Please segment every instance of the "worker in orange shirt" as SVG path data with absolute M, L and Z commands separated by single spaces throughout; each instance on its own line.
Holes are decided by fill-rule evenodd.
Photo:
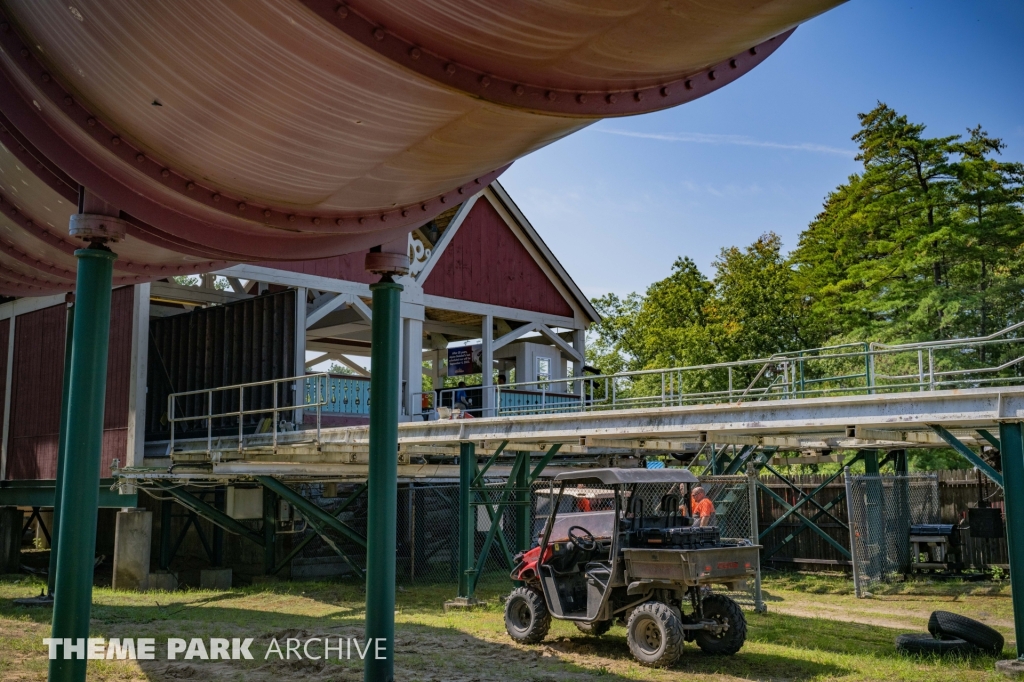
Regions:
M 694 526 L 712 526 L 716 525 L 715 507 L 712 501 L 707 497 L 706 493 L 702 487 L 696 486 L 691 491 L 690 496 L 693 509 Z M 685 502 L 680 505 L 680 511 L 683 515 L 687 515 Z

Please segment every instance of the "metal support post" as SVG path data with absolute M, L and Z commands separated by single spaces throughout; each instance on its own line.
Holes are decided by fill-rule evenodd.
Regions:
M 59 529 L 64 467 L 66 456 L 71 360 L 71 354 L 73 342 L 74 318 L 74 306 L 73 302 L 67 307 L 65 349 L 63 375 L 63 385 L 59 435 L 57 453 L 57 462 L 54 492 L 54 498 L 51 527 L 50 550 L 48 576 L 47 594 L 51 599 L 54 593 L 59 551 Z
M 66 458 L 63 477 L 68 484 L 62 489 L 59 556 L 54 592 L 55 598 L 51 637 L 58 639 L 84 639 L 89 637 L 97 519 L 109 337 L 113 262 L 118 256 L 105 247 L 95 244 L 75 252 L 78 263 L 76 288 L 77 294 L 71 361 L 66 442 L 74 444 L 74 456 Z M 87 659 L 57 657 L 50 661 L 49 682 L 81 682 L 85 680 Z
M 854 512 L 853 510 L 854 500 L 852 492 L 852 478 L 849 466 L 845 466 L 843 470 L 846 493 L 848 516 L 848 522 L 850 541 L 850 557 L 852 564 L 852 573 L 855 591 L 855 596 L 859 598 L 863 596 L 861 590 L 859 578 L 859 568 L 858 553 L 856 545 L 859 535 L 859 529 L 854 520 Z
M 865 505 L 867 526 L 865 546 L 867 559 L 870 566 L 875 566 L 885 549 L 883 507 L 883 490 L 879 472 L 878 451 L 874 450 L 864 450 L 865 472 Z
M 264 554 L 264 575 L 271 575 L 275 572 L 276 564 L 276 533 L 278 521 L 278 495 L 268 487 L 263 487 L 263 532 Z
M 1000 434 L 1002 470 L 1007 484 L 1004 488 L 1007 538 L 1015 632 L 1018 660 L 1024 660 L 1024 433 L 1022 423 L 1000 423 Z
M 746 470 L 750 521 L 750 538 L 755 545 L 759 545 L 758 493 L 757 488 L 757 472 L 753 462 L 748 462 Z M 759 613 L 765 613 L 767 608 L 763 600 L 761 580 L 761 563 L 759 558 L 755 565 L 755 576 L 754 593 L 755 611 Z
M 403 287 L 384 274 L 380 282 L 372 285 L 373 307 L 371 342 L 371 387 L 367 521 L 367 536 L 370 540 L 367 547 L 366 580 L 366 614 L 365 637 L 367 641 L 375 640 L 375 651 L 383 650 L 383 658 L 367 657 L 364 672 L 365 682 L 391 682 L 394 678 L 394 617 L 396 572 L 398 420 L 400 369 L 400 297 Z M 379 650 L 376 645 L 383 640 Z
M 532 545 L 532 496 L 530 491 L 529 466 L 529 451 L 519 451 L 517 457 L 523 459 L 518 469 L 516 487 L 520 496 L 518 500 L 519 504 L 515 507 L 516 529 L 516 551 L 528 551 Z
M 165 571 L 169 570 L 171 559 L 171 530 L 173 507 L 174 503 L 170 500 L 161 500 L 161 509 L 160 540 L 159 566 L 160 570 Z
M 213 564 L 216 569 L 224 566 L 224 530 L 220 526 L 214 525 L 213 530 L 212 544 L 213 556 Z M 218 486 L 214 492 L 214 507 L 221 512 L 226 512 L 226 489 L 222 486 Z
M 468 599 L 470 595 L 471 578 L 470 573 L 474 564 L 476 520 L 472 503 L 472 484 L 476 476 L 477 466 L 475 450 L 475 444 L 471 442 L 461 442 L 460 447 L 459 529 L 459 542 L 458 597 Z

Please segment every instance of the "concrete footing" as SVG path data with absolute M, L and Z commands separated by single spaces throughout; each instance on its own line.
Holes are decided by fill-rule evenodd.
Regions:
M 22 531 L 24 519 L 23 512 L 16 507 L 0 507 L 0 574 L 19 572 L 21 563 L 21 551 Z
M 487 606 L 487 602 L 478 600 L 474 598 L 457 597 L 457 598 L 445 602 L 444 607 L 445 612 L 454 610 L 457 611 L 465 611 Z
M 127 590 L 146 591 L 149 586 L 150 562 L 152 535 L 152 512 L 137 508 L 117 512 L 113 566 L 113 589 L 118 590 Z
M 1024 661 L 1017 659 L 1010 659 L 1008 660 L 1001 660 L 996 662 L 995 666 L 997 670 L 1004 675 L 1013 679 L 1021 679 L 1024 675 Z
M 149 574 L 148 583 L 148 589 L 151 591 L 174 591 L 178 588 L 179 582 L 176 574 L 166 571 L 160 571 Z
M 215 590 L 227 590 L 231 588 L 232 584 L 232 570 L 229 568 L 218 568 L 216 569 L 205 569 L 200 572 L 200 586 L 202 589 Z

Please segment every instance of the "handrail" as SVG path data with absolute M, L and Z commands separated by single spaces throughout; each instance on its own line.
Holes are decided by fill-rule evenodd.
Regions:
M 228 417 L 238 417 L 238 450 L 240 454 L 244 447 L 244 416 L 254 414 L 273 414 L 272 444 L 276 453 L 278 444 L 278 416 L 280 412 L 303 410 L 309 407 L 315 407 L 316 417 L 316 442 L 318 449 L 320 445 L 322 408 L 327 404 L 327 382 L 330 377 L 329 373 L 317 373 L 290 377 L 173 393 L 168 396 L 168 423 L 170 428 L 169 451 L 174 453 L 175 431 L 175 424 L 179 422 L 196 421 L 205 421 L 207 428 L 207 454 L 212 456 L 212 419 Z M 259 407 L 245 409 L 245 390 L 269 385 L 273 387 L 273 403 L 271 408 Z M 205 398 L 206 410 L 203 414 L 175 416 L 176 399 L 202 394 Z M 238 409 L 214 413 L 213 408 L 213 397 L 215 393 L 232 392 L 238 390 Z M 296 404 L 288 406 L 278 406 L 279 385 L 295 382 Z M 304 382 L 316 378 L 316 402 L 305 402 L 306 391 L 299 389 L 298 382 Z M 297 399 L 300 394 L 303 400 Z
M 1023 340 L 1008 335 L 1024 326 L 1023 321 L 991 334 L 971 338 L 889 345 L 876 342 L 854 342 L 775 354 L 764 358 L 657 369 L 636 370 L 604 375 L 577 376 L 506 384 L 494 389 L 498 391 L 533 391 L 542 395 L 552 385 L 563 385 L 577 398 L 574 402 L 500 409 L 500 400 L 494 401 L 499 415 L 619 409 L 739 401 L 783 399 L 840 395 L 936 390 L 948 387 L 1023 384 L 1024 350 L 1000 350 Z M 758 371 L 744 388 L 734 388 L 734 373 L 757 366 Z M 975 359 L 985 356 L 980 349 L 991 349 L 993 362 L 985 366 Z M 993 376 L 1011 371 L 1012 376 Z M 916 364 L 916 373 L 907 373 Z

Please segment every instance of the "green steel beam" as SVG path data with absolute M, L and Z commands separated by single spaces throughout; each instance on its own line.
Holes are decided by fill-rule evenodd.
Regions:
M 0 506 L 14 506 L 52 508 L 56 502 L 56 488 L 54 479 L 44 479 L 42 480 L 20 480 L 0 481 Z M 117 483 L 117 479 L 100 479 L 97 489 L 98 508 L 118 508 L 138 506 L 137 501 L 138 497 L 137 493 L 122 495 L 110 488 Z M 60 518 L 55 518 L 52 526 L 57 527 Z
M 458 597 L 463 598 L 468 598 L 470 594 L 470 574 L 474 560 L 476 523 L 472 503 L 472 482 L 475 477 L 477 467 L 476 463 L 475 444 L 471 442 L 461 442 L 460 447 L 459 463 L 460 467 L 459 505 L 459 528 Z
M 804 516 L 795 510 L 793 514 L 806 523 L 808 523 L 809 528 L 823 538 L 829 544 L 847 558 L 851 558 L 850 550 L 840 544 L 823 530 Z M 762 482 L 758 481 L 757 484 L 760 489 L 765 492 L 777 502 L 781 506 L 788 511 L 792 507 L 785 499 L 778 495 Z
M 156 480 L 154 485 L 175 498 L 180 504 L 193 513 L 230 532 L 241 536 L 260 546 L 264 546 L 264 538 L 238 521 L 183 489 L 172 484 Z
M 364 669 L 364 682 L 391 682 L 394 678 L 394 625 L 397 542 L 397 482 L 399 393 L 401 380 L 400 359 L 401 319 L 400 315 L 402 286 L 392 281 L 390 276 L 384 275 L 379 282 L 371 285 L 373 312 L 371 327 L 371 361 L 372 367 L 369 436 L 369 455 L 367 517 L 367 534 L 372 540 L 367 548 L 365 640 L 383 643 L 384 656 L 367 657 Z
M 767 470 L 778 478 L 788 487 L 802 496 L 793 508 L 794 509 L 807 503 L 817 508 L 819 512 L 823 512 L 831 519 L 845 528 L 848 527 L 842 521 L 823 508 L 825 507 L 813 499 L 813 494 L 818 492 L 819 488 L 809 495 L 769 464 L 766 461 L 761 467 Z M 834 480 L 841 472 L 841 470 L 831 476 L 828 480 Z
M 819 518 L 823 517 L 824 513 L 819 511 L 809 519 L 801 522 L 800 526 L 784 538 L 780 543 L 770 550 L 762 555 L 762 561 L 766 561 L 772 556 L 780 550 L 787 544 L 792 541 L 804 531 L 811 527 L 809 524 L 816 524 Z M 825 505 L 826 509 L 830 510 L 845 498 L 846 494 L 844 489 L 832 500 Z
M 263 487 L 263 535 L 264 559 L 263 566 L 265 575 L 272 575 L 276 573 L 276 534 L 278 522 L 278 496 L 267 487 Z
M 797 487 L 797 490 L 806 496 L 790 509 L 786 511 L 764 531 L 759 534 L 759 539 L 765 538 L 778 526 L 787 518 L 805 504 L 811 498 L 823 490 L 837 478 L 843 474 L 843 469 L 840 469 L 809 493 L 805 493 Z M 843 466 L 848 466 L 860 459 L 862 455 L 859 451 L 850 461 Z M 777 477 L 783 478 L 779 473 L 773 471 Z M 813 519 L 821 516 L 820 511 Z M 831 508 L 827 503 L 826 507 Z M 786 483 L 791 483 L 787 479 Z M 847 524 L 841 524 L 845 527 Z
M 932 429 L 948 444 L 958 453 L 969 461 L 1002 489 L 1004 487 L 1002 474 L 997 471 L 983 459 L 960 441 L 943 427 L 939 425 L 931 425 Z
M 984 429 L 978 429 L 977 433 L 999 451 L 1001 447 L 999 439 L 992 435 L 988 430 Z
M 272 477 L 266 476 L 256 476 L 255 478 L 259 483 L 287 501 L 293 506 L 299 509 L 307 520 L 319 526 L 331 528 L 351 541 L 363 548 L 367 548 L 367 540 L 357 532 L 285 484 Z
M 293 547 L 291 551 L 275 566 L 271 559 L 270 565 L 273 567 L 267 575 L 275 575 L 306 547 L 312 540 L 320 536 L 314 533 L 306 536 L 303 540 Z M 356 491 L 339 506 L 333 513 L 336 518 L 341 515 L 367 488 L 365 483 L 358 487 Z
M 480 486 L 486 473 L 489 469 L 497 460 L 502 453 L 509 441 L 502 441 L 498 447 L 482 468 L 480 470 L 473 482 L 473 486 Z
M 51 637 L 60 640 L 76 640 L 89 638 L 94 568 L 105 399 L 106 393 L 113 263 L 118 256 L 100 244 L 94 243 L 88 248 L 74 251 L 77 260 L 75 321 L 73 334 L 66 442 L 74 445 L 76 455 L 65 460 L 61 502 L 60 543 L 54 597 Z M 87 661 L 84 657 L 67 659 L 60 655 L 49 661 L 49 682 L 85 682 Z
M 1007 484 L 1004 488 L 1004 500 L 1014 620 L 1015 636 L 1018 660 L 1024 659 L 1024 428 L 1021 423 L 1011 423 L 1005 422 L 1000 424 L 1001 461 Z
M 516 461 L 503 489 L 497 506 L 495 514 L 489 514 L 491 520 L 489 529 L 476 564 L 475 569 L 470 578 L 469 598 L 473 596 L 478 579 L 486 563 L 495 535 L 501 528 L 500 517 L 504 510 L 507 503 L 515 488 L 519 470 L 523 465 L 522 459 L 517 457 Z M 490 505 L 486 505 L 489 513 L 491 510 Z M 507 559 L 511 562 L 510 555 Z
M 526 551 L 530 549 L 532 542 L 532 517 L 530 504 L 531 500 L 531 492 L 519 493 L 524 495 L 526 504 L 518 504 L 515 509 L 516 537 L 516 550 L 521 551 Z M 518 471 L 516 486 L 521 491 L 530 488 L 529 475 L 529 452 L 520 450 L 517 457 L 524 460 Z M 525 500 L 517 500 L 521 503 Z
M 550 447 L 530 475 L 529 482 L 531 484 L 537 479 L 544 469 L 550 462 L 560 449 L 561 444 L 557 443 Z
M 349 566 L 360 579 L 365 579 L 366 575 L 355 563 L 333 538 L 327 532 L 329 526 L 334 527 L 325 521 L 324 517 L 320 514 L 314 513 L 303 513 L 304 518 L 318 536 L 320 536 L 327 545 L 346 562 Z M 286 498 L 293 506 L 297 507 L 300 511 L 304 511 L 307 507 L 296 503 L 291 499 Z M 309 502 L 309 506 L 319 508 Z M 300 496 L 300 500 L 306 500 Z M 291 556 L 287 558 L 290 560 Z
M 746 445 L 740 451 L 729 463 L 723 470 L 723 475 L 734 475 L 743 467 L 753 451 L 755 450 L 756 446 Z

